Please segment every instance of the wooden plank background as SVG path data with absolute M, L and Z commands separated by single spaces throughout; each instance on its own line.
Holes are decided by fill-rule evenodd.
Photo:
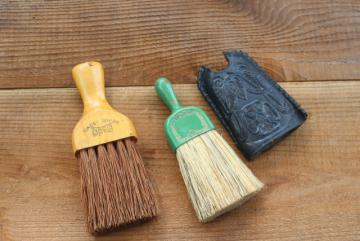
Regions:
M 130 0 L 88 1 L 2 0 L 0 6 L 0 241 L 80 241 L 84 240 L 107 241 L 124 240 L 209 241 L 258 240 L 360 240 L 360 93 L 360 1 L 352 0 L 230 0 L 168 1 Z M 226 64 L 221 52 L 231 49 L 241 49 L 250 53 L 310 114 L 306 123 L 283 141 L 253 161 L 246 163 L 266 185 L 265 189 L 245 205 L 207 224 L 199 224 L 188 199 L 175 156 L 169 149 L 162 131 L 162 125 L 169 112 L 156 96 L 152 84 L 158 76 L 164 75 L 176 82 L 175 88 L 183 104 L 200 106 L 208 113 L 220 132 L 235 147 L 228 135 L 199 93 L 195 85 L 198 66 L 205 65 L 214 69 L 222 69 Z M 92 237 L 86 231 L 81 203 L 78 166 L 71 149 L 71 131 L 82 113 L 82 104 L 69 73 L 73 65 L 87 60 L 99 60 L 105 64 L 107 92 L 110 103 L 133 120 L 140 135 L 139 146 L 160 201 L 160 214 L 156 220 L 103 237 Z
M 83 109 L 76 89 L 10 90 L 0 92 L 0 128 L 2 132 L 0 151 L 2 159 L 0 169 L 0 214 L 5 240 L 193 240 L 339 240 L 354 240 L 360 236 L 360 207 L 359 150 L 360 129 L 355 127 L 360 125 L 360 82 L 318 82 L 314 83 L 285 83 L 281 85 L 300 102 L 310 115 L 306 124 L 272 149 L 248 165 L 267 186 L 265 190 L 242 207 L 208 224 L 199 224 L 187 196 L 174 154 L 170 150 L 163 135 L 162 126 L 168 112 L 151 87 L 110 88 L 108 95 L 112 104 L 133 120 L 140 134 L 139 145 L 159 197 L 161 212 L 157 220 L 101 238 L 91 238 L 86 232 L 83 220 L 83 211 L 80 201 L 80 190 L 78 166 L 71 151 L 70 134 Z M 195 103 L 205 109 L 212 119 L 216 119 L 194 85 L 177 85 L 176 89 L 182 102 L 187 105 Z M 230 141 L 222 126 L 216 121 L 219 131 Z
M 106 65 L 108 85 L 115 86 L 140 85 L 152 85 L 154 79 L 160 75 L 166 75 L 178 83 L 195 83 L 198 67 L 203 64 L 213 68 L 221 68 L 226 64 L 221 52 L 231 49 L 241 49 L 250 53 L 278 81 L 332 80 L 343 79 L 359 79 L 360 57 L 360 1 L 348 0 L 249 0 L 245 1 L 225 0 L 187 0 L 179 1 L 151 0 L 68 1 L 20 0 L 16 1 L 2 0 L 0 6 L 0 81 L 2 88 L 47 87 L 68 87 L 73 85 L 69 74 L 72 66 L 80 62 L 91 60 L 100 60 Z

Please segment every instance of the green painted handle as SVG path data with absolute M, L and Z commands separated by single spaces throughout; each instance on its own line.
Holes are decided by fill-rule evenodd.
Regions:
M 156 82 L 155 84 L 155 88 L 157 93 L 161 99 L 168 107 L 172 112 L 174 112 L 182 107 L 177 99 L 176 95 L 172 87 L 172 85 L 170 81 L 166 78 L 165 77 L 160 77 Z

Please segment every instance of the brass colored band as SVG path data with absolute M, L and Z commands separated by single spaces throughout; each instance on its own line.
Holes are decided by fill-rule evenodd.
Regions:
M 74 153 L 79 150 L 91 147 L 110 142 L 122 139 L 129 137 L 135 137 L 137 140 L 137 134 L 134 126 L 130 119 L 124 115 L 114 110 L 110 110 L 98 109 L 90 112 L 84 115 L 74 128 L 72 139 L 72 144 Z

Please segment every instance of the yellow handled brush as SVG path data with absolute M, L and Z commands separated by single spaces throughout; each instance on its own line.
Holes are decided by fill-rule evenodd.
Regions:
M 72 74 L 84 104 L 84 111 L 82 117 L 73 130 L 72 141 L 74 153 L 79 162 L 83 200 L 85 208 L 87 224 L 90 233 L 97 234 L 114 230 L 124 225 L 148 219 L 155 216 L 157 212 L 155 194 L 145 169 L 143 161 L 135 145 L 137 138 L 136 131 L 130 119 L 113 109 L 106 100 L 104 84 L 104 73 L 102 65 L 97 62 L 86 62 L 73 67 Z

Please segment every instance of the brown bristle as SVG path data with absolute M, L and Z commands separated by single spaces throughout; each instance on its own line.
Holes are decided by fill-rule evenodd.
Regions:
M 155 216 L 157 212 L 157 208 L 155 195 L 148 176 L 142 159 L 135 145 L 135 142 L 130 138 L 126 138 L 121 140 L 89 148 L 78 151 L 76 156 L 79 161 L 83 202 L 85 206 L 85 211 L 88 228 L 91 233 L 96 234 L 112 231 L 117 229 L 124 225 L 140 222 Z

